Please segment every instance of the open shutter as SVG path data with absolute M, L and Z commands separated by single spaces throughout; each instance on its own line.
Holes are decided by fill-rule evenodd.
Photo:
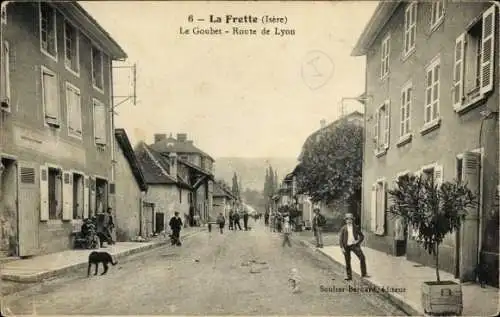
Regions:
M 463 182 L 467 184 L 468 188 L 475 194 L 477 195 L 479 191 L 479 180 L 480 158 L 480 154 L 473 152 L 466 152 L 463 157 L 462 170 L 462 178 Z
M 378 184 L 378 186 L 377 186 L 381 193 L 380 196 L 381 196 L 381 200 L 380 204 L 381 208 L 377 209 L 376 226 L 376 233 L 382 236 L 385 232 L 385 223 L 386 201 L 386 183 L 385 181 L 383 182 Z
M 106 117 L 105 108 L 104 104 L 101 103 L 97 101 L 94 101 L 94 109 L 95 113 L 94 114 L 95 118 L 94 122 L 95 128 L 95 142 L 98 144 L 105 145 L 106 143 Z
M 5 110 L 10 111 L 11 100 L 10 91 L 10 62 L 9 43 L 5 40 L 1 54 L 1 58 L 2 62 L 1 69 L 2 69 L 0 81 L 0 100 L 2 109 Z
M 75 126 L 76 133 L 81 135 L 82 133 L 82 116 L 81 97 L 80 92 L 76 91 L 74 93 L 74 100 L 73 115 L 73 119 Z
M 463 98 L 463 88 L 464 66 L 464 51 L 465 37 L 465 33 L 462 33 L 456 40 L 454 56 L 454 69 L 453 92 L 453 106 L 457 107 L 461 106 Z
M 436 165 L 434 168 L 434 174 L 433 176 L 434 180 L 434 184 L 440 187 L 443 182 L 443 166 L 441 165 Z
M 95 178 L 91 177 L 89 177 L 89 181 L 90 197 L 89 199 L 90 201 L 89 215 L 95 215 L 96 213 L 96 193 L 95 182 Z
M 55 75 L 47 72 L 43 72 L 43 93 L 45 108 L 45 116 L 49 124 L 59 124 L 59 106 L 57 90 L 57 79 Z
M 374 133 L 374 139 L 375 149 L 378 150 L 378 146 L 379 144 L 378 140 L 379 122 L 379 112 L 378 108 L 375 112 L 374 119 L 374 130 L 373 135 Z
M 0 22 L 2 25 L 6 25 L 7 23 L 7 5 L 2 5 L 4 6 L 0 6 Z
M 63 175 L 63 206 L 62 219 L 65 220 L 70 220 L 72 219 L 73 211 L 73 177 L 72 173 L 68 172 L 64 172 Z
M 377 192 L 375 184 L 372 188 L 371 195 L 370 215 L 371 225 L 370 224 L 371 230 L 372 232 L 376 232 L 377 220 L 376 216 L 377 210 Z
M 493 85 L 494 48 L 495 24 L 496 20 L 495 9 L 495 5 L 492 5 L 488 10 L 483 13 L 482 26 L 482 30 L 481 65 L 480 72 L 481 74 L 480 79 L 481 81 L 480 86 L 480 90 L 481 94 L 486 93 L 492 90 Z
M 49 199 L 48 172 L 48 168 L 45 166 L 40 166 L 40 219 L 41 221 L 45 221 L 49 220 Z
M 388 100 L 385 104 L 384 109 L 385 109 L 384 113 L 385 117 L 384 120 L 385 124 L 384 139 L 384 144 L 385 148 L 388 148 L 389 147 L 390 137 L 390 103 Z
M 84 176 L 84 184 L 83 203 L 83 219 L 87 219 L 89 215 L 89 198 L 90 200 L 89 194 L 90 196 L 89 187 L 89 178 L 86 176 Z

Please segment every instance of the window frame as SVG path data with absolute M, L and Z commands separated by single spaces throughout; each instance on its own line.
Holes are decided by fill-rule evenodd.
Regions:
M 411 1 L 405 9 L 404 19 L 403 32 L 403 55 L 402 53 L 404 59 L 411 55 L 416 49 L 416 30 L 418 15 L 417 16 L 418 10 L 418 1 Z M 411 37 L 411 32 L 413 32 L 413 45 L 407 48 L 407 33 L 408 35 L 408 39 L 412 38 Z M 409 16 L 411 17 L 411 24 L 407 21 L 408 15 L 408 11 L 411 11 Z M 407 28 L 408 25 L 408 30 Z
M 432 33 L 434 31 L 443 23 L 445 17 L 446 1 L 444 0 L 434 0 L 431 4 L 430 29 Z M 434 18 L 435 18 L 437 14 L 436 9 L 439 4 L 441 4 L 442 8 L 442 13 L 435 21 Z
M 79 78 L 80 76 L 80 68 L 81 70 L 80 61 L 80 33 L 77 27 L 67 19 L 64 19 L 63 29 L 64 49 L 64 62 L 66 70 L 67 70 L 74 75 Z M 75 56 L 76 62 L 76 70 L 71 68 L 71 62 L 68 60 L 67 55 L 67 38 L 66 29 L 68 25 L 74 29 L 75 33 L 75 38 L 74 40 L 76 48 L 76 58 Z
M 57 170 L 58 174 L 60 177 L 60 188 L 61 202 L 63 202 L 62 198 L 63 192 L 63 175 L 64 171 L 61 165 L 59 165 L 51 163 L 45 163 L 44 165 L 47 169 L 47 184 L 45 185 L 49 186 L 49 182 L 50 170 Z M 45 222 L 49 224 L 59 224 L 63 223 L 63 212 L 62 208 L 64 207 L 62 203 L 61 206 L 61 217 L 59 218 L 50 218 L 50 199 L 48 199 L 49 206 L 48 207 L 48 218 Z M 49 193 L 50 196 L 50 187 L 48 187 Z
M 96 121 L 96 113 L 95 108 L 97 103 L 101 105 L 105 108 L 106 108 L 106 106 L 103 102 L 96 98 L 92 98 L 92 103 L 93 123 L 93 142 L 95 146 L 99 146 L 103 147 L 107 146 L 108 141 L 107 138 L 108 136 L 106 131 L 106 127 L 103 129 L 104 133 L 104 142 L 106 143 L 99 143 L 97 142 L 96 133 L 96 126 L 97 128 Z M 106 111 L 104 111 L 104 124 L 106 124 L 106 119 L 107 119 L 106 115 Z
M 56 62 L 58 62 L 58 50 L 57 17 L 57 10 L 51 5 L 47 2 L 39 2 L 38 8 L 39 14 L 39 20 L 38 18 L 39 26 L 39 42 L 41 52 Z M 54 42 L 54 55 L 53 55 L 47 50 L 43 47 L 42 30 L 42 5 L 45 5 L 52 9 L 53 17 L 53 22 Z
M 400 106 L 400 114 L 399 135 L 400 139 L 403 139 L 411 134 L 411 114 L 412 104 L 414 93 L 412 81 L 411 80 L 404 84 L 401 90 L 401 100 L 402 104 Z M 410 91 L 410 98 L 408 101 L 408 91 Z M 406 127 L 406 122 L 409 127 L 406 129 L 401 127 Z M 404 93 L 404 102 L 402 99 Z M 404 115 L 402 114 L 404 110 Z
M 66 82 L 65 85 L 66 106 L 67 112 L 67 121 L 68 135 L 75 138 L 82 140 L 83 136 L 83 128 L 82 107 L 82 99 L 81 90 L 77 87 L 69 82 Z M 78 93 L 79 99 L 78 97 L 79 102 L 80 112 L 79 118 L 80 122 L 80 128 L 81 130 L 79 135 L 77 132 L 78 130 L 75 131 L 71 129 L 70 121 L 71 115 L 69 102 L 68 95 L 68 90 L 73 90 Z
M 381 68 L 380 79 L 382 80 L 388 77 L 390 72 L 390 42 L 391 36 L 389 32 L 383 40 L 381 46 Z M 385 49 L 384 51 L 384 47 L 385 45 Z M 386 53 L 385 55 L 383 54 Z
M 6 86 L 1 89 L 4 90 L 4 95 L 0 101 L 1 102 L 7 104 L 7 107 L 0 106 L 0 111 L 11 113 L 12 109 L 11 85 L 10 66 L 10 45 L 8 41 L 4 39 L 1 49 L 2 49 L 1 56 L 3 56 L 2 62 L 4 65 L 0 68 L 2 71 L 1 77 L 2 75 L 3 80 L 1 80 L 0 84 Z
M 431 61 L 425 68 L 425 81 L 424 110 L 424 126 L 421 132 L 426 133 L 428 128 L 432 128 L 440 124 L 441 113 L 440 109 L 441 95 L 441 87 L 442 69 L 441 58 L 439 54 L 431 60 Z M 436 82 L 434 80 L 436 67 L 439 67 L 439 74 L 438 78 Z M 434 88 L 437 83 L 437 100 L 434 102 L 433 97 L 435 92 Z M 430 87 L 430 98 L 431 96 L 430 104 L 427 104 L 427 94 Z M 432 85 L 428 86 L 428 75 L 431 71 L 431 84 Z M 436 104 L 436 117 L 433 116 L 433 111 L 434 103 Z M 429 107 L 430 109 L 430 117 L 428 122 L 426 114 Z
M 104 94 L 104 54 L 103 50 L 98 47 L 94 44 L 92 42 L 91 47 L 91 75 L 92 85 L 94 89 L 103 94 Z M 100 81 L 102 86 L 100 89 L 100 87 L 96 85 L 96 79 L 94 76 L 94 50 L 99 52 L 100 60 Z
M 61 128 L 62 115 L 61 106 L 61 99 L 58 74 L 47 67 L 42 65 L 40 69 L 41 69 L 41 82 L 42 98 L 43 114 L 44 126 L 47 127 L 59 129 Z M 55 89 L 57 103 L 58 115 L 54 123 L 48 122 L 47 118 L 47 114 L 45 100 L 45 87 L 44 74 L 49 74 L 55 76 L 56 85 Z

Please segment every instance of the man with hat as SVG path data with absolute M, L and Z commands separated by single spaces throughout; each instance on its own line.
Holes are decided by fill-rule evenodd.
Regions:
M 345 258 L 347 276 L 345 280 L 352 280 L 351 257 L 351 250 L 359 258 L 361 269 L 361 273 L 362 277 L 368 277 L 366 267 L 366 262 L 365 257 L 361 249 L 360 244 L 364 241 L 364 236 L 361 231 L 359 227 L 353 224 L 353 216 L 351 213 L 347 213 L 344 218 L 345 218 L 346 224 L 340 229 L 339 238 L 339 243 Z
M 323 248 L 323 236 L 322 238 L 323 226 L 326 224 L 326 220 L 324 216 L 320 213 L 320 209 L 315 207 L 314 211 L 314 215 L 312 223 L 313 232 L 316 239 L 316 247 L 321 248 Z

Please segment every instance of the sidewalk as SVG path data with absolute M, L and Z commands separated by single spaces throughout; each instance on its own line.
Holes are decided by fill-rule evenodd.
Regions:
M 351 258 L 351 263 L 354 276 L 373 287 L 390 287 L 406 290 L 403 292 L 389 292 L 384 294 L 388 299 L 404 311 L 410 315 L 425 315 L 421 306 L 421 285 L 423 281 L 435 280 L 435 269 L 430 267 L 422 266 L 417 263 L 406 260 L 404 257 L 395 257 L 379 251 L 365 247 L 362 247 L 363 251 L 365 255 L 368 269 L 369 278 L 365 278 L 361 279 L 359 261 L 354 254 Z M 499 311 L 499 289 L 487 286 L 482 289 L 478 284 L 472 283 L 462 283 L 463 301 L 463 316 L 495 316 Z M 320 252 L 328 257 L 335 262 L 345 267 L 344 257 L 339 247 L 331 245 L 318 250 L 308 241 L 302 239 L 301 243 Z M 440 276 L 442 280 L 450 280 L 460 282 L 451 274 L 440 270 Z
M 91 252 L 96 250 L 109 252 L 115 259 L 145 251 L 150 249 L 162 246 L 170 242 L 169 239 L 162 236 L 148 242 L 118 242 L 114 245 L 99 249 L 90 250 L 86 249 L 81 250 L 77 249 L 64 251 L 45 255 L 37 256 L 27 259 L 13 261 L 2 264 L 0 271 L 2 280 L 18 282 L 19 283 L 33 283 L 40 282 L 46 279 L 62 275 L 70 271 L 87 267 L 88 263 L 88 256 Z M 181 237 L 185 238 L 201 231 L 202 228 L 193 227 L 185 229 L 181 231 Z

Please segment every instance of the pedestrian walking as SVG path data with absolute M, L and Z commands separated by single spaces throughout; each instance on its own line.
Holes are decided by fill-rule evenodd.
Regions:
M 291 247 L 290 234 L 291 236 L 291 227 L 289 219 L 289 217 L 285 217 L 284 219 L 283 228 L 283 240 L 282 247 L 284 247 L 286 243 L 289 247 Z
M 240 231 L 242 230 L 240 223 L 240 216 L 238 212 L 236 211 L 234 214 L 234 229 L 235 231 L 237 226 Z
M 171 238 L 171 244 L 174 245 L 181 246 L 180 237 L 180 232 L 183 225 L 181 218 L 179 216 L 179 212 L 175 212 L 173 217 L 170 220 L 169 225 L 172 231 Z
M 234 228 L 234 217 L 233 210 L 230 210 L 228 218 L 229 222 L 229 230 L 233 230 Z
M 365 256 L 361 249 L 360 244 L 364 241 L 364 236 L 361 231 L 361 230 L 357 225 L 353 224 L 354 216 L 350 213 L 345 214 L 345 220 L 346 224 L 341 228 L 339 235 L 339 244 L 344 255 L 346 266 L 346 272 L 347 276 L 344 280 L 352 280 L 351 255 L 351 251 L 357 256 L 360 262 L 361 269 L 361 273 L 362 277 L 368 277 L 367 273 Z
M 243 215 L 244 229 L 246 231 L 248 231 L 248 224 L 249 216 L 247 211 L 245 210 Z
M 320 212 L 319 208 L 315 208 L 314 211 L 315 214 L 313 218 L 313 230 L 316 240 L 316 247 L 321 248 L 323 248 L 323 239 L 322 234 L 324 225 L 326 224 L 326 220 L 325 218 Z
M 225 218 L 222 213 L 219 213 L 219 214 L 216 221 L 218 223 L 221 235 L 222 233 L 223 235 L 223 229 L 225 225 Z

